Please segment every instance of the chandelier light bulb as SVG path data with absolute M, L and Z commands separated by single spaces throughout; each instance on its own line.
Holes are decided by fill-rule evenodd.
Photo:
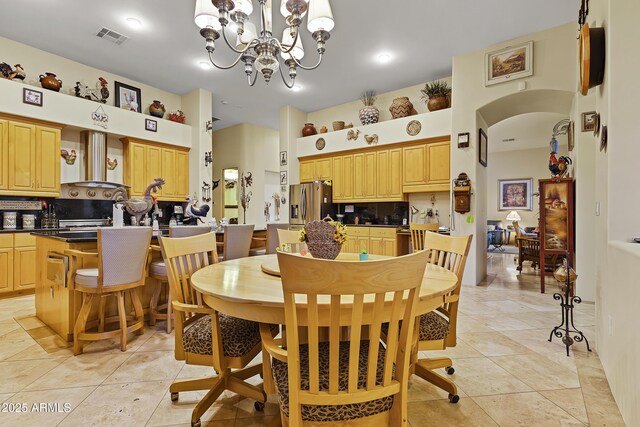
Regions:
M 235 6 L 233 10 L 234 11 L 243 13 L 248 16 L 253 12 L 253 7 L 252 0 L 235 0 L 234 2 Z
M 237 37 L 236 42 L 236 49 L 244 49 L 245 46 L 253 40 L 257 38 L 257 32 L 255 24 L 248 21 L 244 22 L 244 31 L 242 35 Z
M 312 33 L 323 30 L 329 32 L 334 28 L 335 24 L 329 0 L 312 0 L 309 4 L 308 30 Z
M 219 21 L 219 13 L 218 9 L 214 6 L 210 0 L 197 0 L 196 3 L 194 21 L 197 26 L 202 29 L 203 28 L 210 27 L 217 31 L 221 31 L 222 27 Z
M 290 59 L 290 56 L 292 56 L 299 61 L 304 57 L 304 49 L 302 43 L 301 37 L 299 36 L 292 51 L 288 53 L 281 51 L 281 57 L 286 60 Z M 289 28 L 285 28 L 283 32 L 282 41 L 283 48 L 287 50 L 293 45 L 294 38 L 291 35 Z
M 287 3 L 291 0 L 282 0 L 281 3 L 280 12 L 282 16 L 286 18 L 292 15 L 292 13 L 288 11 Z M 299 15 L 302 17 L 306 16 L 307 12 L 307 10 L 304 11 L 304 12 Z M 308 4 L 307 5 L 308 7 L 309 1 L 310 0 L 300 0 L 303 1 Z

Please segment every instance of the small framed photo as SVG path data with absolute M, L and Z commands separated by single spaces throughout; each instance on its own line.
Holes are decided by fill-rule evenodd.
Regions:
M 596 125 L 596 119 L 597 115 L 596 111 L 586 112 L 581 115 L 582 119 L 581 130 L 583 132 L 591 132 L 595 131 Z
M 496 51 L 490 52 L 485 55 L 485 86 L 501 83 L 530 76 L 533 75 L 533 41 L 529 41 L 524 43 L 504 48 Z
M 43 94 L 42 92 L 27 88 L 23 88 L 23 103 L 43 107 Z
M 526 179 L 522 179 L 498 180 L 498 211 L 524 210 L 532 211 L 533 185 L 533 178 L 528 178 Z
M 470 135 L 467 131 L 467 133 L 459 133 L 458 136 L 458 148 L 468 148 L 470 143 Z
M 281 171 L 280 174 L 280 185 L 282 186 L 287 185 L 287 172 L 285 171 Z
M 140 113 L 142 112 L 141 101 L 141 89 L 116 81 L 115 84 L 115 106 L 126 110 L 135 111 Z
M 145 130 L 153 132 L 157 132 L 157 121 L 155 120 L 150 119 L 146 118 L 145 121 Z
M 287 164 L 287 151 L 281 151 L 280 154 L 280 166 L 286 166 Z
M 479 162 L 482 166 L 487 167 L 488 159 L 488 142 L 487 135 L 481 127 L 479 130 Z

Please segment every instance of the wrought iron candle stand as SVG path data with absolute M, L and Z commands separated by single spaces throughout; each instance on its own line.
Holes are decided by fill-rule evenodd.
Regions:
M 553 298 L 561 302 L 562 321 L 561 324 L 553 328 L 550 335 L 549 342 L 551 342 L 554 335 L 562 340 L 566 347 L 567 356 L 569 356 L 570 347 L 576 342 L 585 342 L 589 352 L 591 352 L 588 340 L 581 331 L 575 327 L 574 322 L 573 311 L 575 304 L 580 304 L 582 301 L 580 297 L 572 294 L 573 284 L 577 278 L 577 274 L 568 264 L 568 256 L 564 261 L 563 266 L 559 267 L 553 275 L 561 285 L 563 293 L 554 293 Z

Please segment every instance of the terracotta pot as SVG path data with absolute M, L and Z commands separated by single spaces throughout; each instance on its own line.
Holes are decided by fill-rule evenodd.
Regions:
M 323 126 L 320 130 L 320 134 L 323 134 L 328 133 L 328 130 L 326 126 Z
M 449 108 L 449 101 L 447 97 L 443 96 L 438 96 L 440 97 L 433 97 L 429 99 L 427 103 L 427 107 L 429 111 L 435 111 L 443 109 Z
M 359 117 L 362 125 L 374 124 L 379 121 L 379 111 L 377 107 L 373 106 L 366 106 L 359 110 Z
M 343 121 L 334 121 L 332 124 L 334 132 L 335 131 L 343 130 L 345 127 L 345 122 Z
M 315 135 L 318 133 L 316 129 L 312 123 L 306 123 L 303 129 L 302 130 L 302 136 L 305 137 Z
M 393 119 L 405 117 L 408 117 L 411 113 L 413 109 L 413 105 L 408 97 L 401 97 L 394 99 L 389 109 Z
M 153 117 L 163 118 L 164 115 L 166 111 L 164 106 L 160 101 L 156 100 L 154 100 L 152 104 L 149 107 L 149 111 L 150 115 L 155 116 Z
M 56 74 L 46 72 L 45 75 L 40 75 L 39 80 L 43 88 L 54 91 L 59 92 L 62 86 L 62 81 L 56 78 Z

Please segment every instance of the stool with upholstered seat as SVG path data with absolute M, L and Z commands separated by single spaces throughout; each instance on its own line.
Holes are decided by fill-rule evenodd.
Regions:
M 163 284 L 168 284 L 168 279 L 165 261 L 161 258 L 152 260 L 149 266 L 149 276 L 157 281 L 155 289 L 150 301 L 149 314 L 149 325 L 154 326 L 157 320 L 167 319 L 166 328 L 168 334 L 172 331 L 171 299 L 171 287 L 167 286 L 167 304 L 158 305 L 162 290 Z M 211 232 L 210 226 L 172 226 L 169 230 L 170 237 L 179 238 L 194 236 Z M 152 250 L 160 251 L 160 246 L 152 246 Z
M 82 354 L 83 342 L 106 339 L 120 335 L 121 339 L 121 350 L 126 351 L 128 333 L 135 332 L 142 335 L 144 324 L 144 313 L 137 289 L 145 284 L 145 274 L 152 231 L 149 227 L 129 227 L 125 228 L 101 228 L 97 230 L 98 253 L 91 253 L 74 250 L 69 250 L 64 253 L 70 257 L 70 275 L 73 279 L 73 290 L 82 293 L 82 305 L 74 326 L 74 355 Z M 105 332 L 105 303 L 108 296 L 117 296 L 119 329 Z M 87 323 L 94 301 L 98 301 L 98 332 L 87 332 Z M 125 310 L 125 293 L 130 294 L 135 315 L 132 319 L 133 323 L 127 324 L 127 314 Z M 83 265 L 87 259 L 97 259 L 97 267 L 77 269 L 80 259 Z

